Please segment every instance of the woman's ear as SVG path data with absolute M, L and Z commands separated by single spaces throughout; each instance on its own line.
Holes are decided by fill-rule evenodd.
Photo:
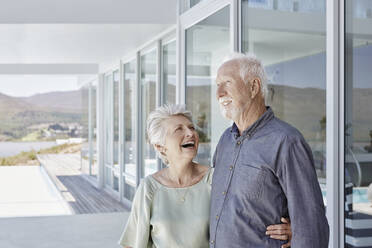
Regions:
M 164 146 L 157 144 L 155 144 L 154 147 L 158 152 L 164 156 L 165 156 L 165 154 L 166 150 Z

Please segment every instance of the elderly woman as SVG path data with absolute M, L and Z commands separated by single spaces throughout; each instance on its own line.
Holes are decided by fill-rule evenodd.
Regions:
M 138 248 L 155 247 L 159 248 L 172 247 L 181 247 L 190 248 L 209 247 L 209 221 L 211 184 L 213 169 L 208 166 L 201 165 L 193 161 L 198 149 L 199 138 L 192 122 L 191 113 L 185 110 L 182 105 L 165 105 L 150 113 L 147 123 L 147 133 L 149 141 L 154 147 L 163 161 L 169 166 L 142 180 L 134 198 L 131 212 L 125 229 L 119 243 L 124 247 Z M 268 235 L 279 233 L 283 235 L 273 236 L 278 239 L 286 239 L 291 236 L 290 224 L 285 224 L 269 226 L 274 231 L 269 231 Z

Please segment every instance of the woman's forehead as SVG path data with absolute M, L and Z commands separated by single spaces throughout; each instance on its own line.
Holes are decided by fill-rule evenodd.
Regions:
M 189 120 L 189 119 L 182 115 L 176 115 L 172 116 L 166 120 L 165 124 L 168 125 L 176 126 L 177 125 L 188 125 L 193 123 Z

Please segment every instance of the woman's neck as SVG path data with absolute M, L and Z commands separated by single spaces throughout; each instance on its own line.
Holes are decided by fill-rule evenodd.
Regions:
M 167 178 L 170 182 L 176 186 L 183 187 L 193 184 L 193 179 L 195 179 L 194 174 L 195 176 L 195 166 L 194 162 L 190 161 L 191 162 L 183 163 L 184 164 L 177 163 L 177 165 L 171 164 L 169 164 L 169 166 L 167 170 Z

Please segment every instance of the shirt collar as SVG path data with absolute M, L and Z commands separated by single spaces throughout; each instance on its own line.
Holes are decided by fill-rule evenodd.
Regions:
M 274 114 L 271 108 L 272 107 L 267 106 L 265 111 L 264 114 L 261 115 L 259 119 L 255 121 L 252 125 L 245 130 L 243 131 L 242 136 L 251 135 L 257 130 L 263 126 L 268 122 L 274 117 Z M 234 134 L 236 136 L 234 137 L 239 137 L 239 131 L 237 126 L 234 122 L 230 130 L 230 132 Z

